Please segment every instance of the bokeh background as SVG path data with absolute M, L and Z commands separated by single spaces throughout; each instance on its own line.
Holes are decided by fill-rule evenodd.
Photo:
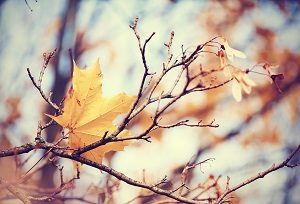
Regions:
M 231 86 L 229 85 L 207 92 L 196 93 L 179 102 L 163 117 L 170 122 L 187 118 L 209 122 L 214 119 L 220 128 L 193 128 L 181 127 L 154 132 L 152 143 L 139 142 L 115 154 L 109 154 L 104 163 L 137 180 L 145 178 L 148 183 L 155 183 L 166 176 L 176 183 L 180 184 L 180 172 L 186 163 L 195 157 L 199 161 L 209 158 L 216 158 L 213 162 L 202 166 L 202 171 L 197 167 L 193 172 L 193 176 L 187 185 L 194 186 L 207 180 L 210 175 L 223 175 L 220 184 L 226 183 L 226 176 L 230 177 L 231 185 L 237 184 L 261 170 L 281 161 L 300 143 L 299 131 L 300 91 L 300 5 L 298 1 L 273 1 L 227 0 L 223 1 L 163 0 L 144 1 L 132 0 L 82 1 L 68 0 L 37 1 L 27 0 L 28 5 L 23 0 L 0 0 L 0 7 L 0 143 L 2 149 L 23 144 L 34 139 L 39 120 L 48 120 L 43 115 L 52 111 L 42 99 L 27 75 L 26 68 L 30 69 L 37 78 L 43 62 L 43 53 L 57 49 L 57 53 L 45 73 L 42 86 L 46 93 L 53 92 L 53 101 L 60 102 L 69 86 L 71 65 L 68 50 L 72 49 L 74 59 L 81 68 L 93 64 L 98 57 L 104 74 L 104 94 L 108 96 L 124 91 L 131 95 L 136 95 L 143 70 L 142 62 L 135 37 L 129 25 L 139 15 L 138 31 L 143 41 L 153 32 L 157 32 L 147 49 L 147 59 L 151 70 L 158 72 L 162 69 L 162 63 L 166 60 L 167 52 L 164 44 L 168 41 L 171 31 L 175 33 L 172 51 L 176 57 L 181 53 L 181 46 L 192 48 L 216 36 L 222 35 L 228 40 L 231 46 L 245 52 L 248 59 L 236 60 L 236 64 L 244 68 L 249 68 L 258 63 L 278 64 L 277 73 L 284 73 L 285 79 L 279 84 L 283 92 L 279 93 L 266 77 L 255 75 L 251 77 L 259 84 L 253 92 L 239 103 L 235 102 L 231 95 Z M 279 170 L 236 192 L 233 203 L 299 203 L 300 180 L 299 168 Z M 101 202 L 106 195 L 103 189 L 108 189 L 108 175 L 91 168 L 85 167 L 73 190 L 65 194 L 85 195 L 92 202 Z M 42 156 L 43 152 L 35 152 L 20 156 L 23 160 L 33 155 L 22 169 L 17 168 L 14 161 L 8 158 L 0 160 L 0 173 L 9 179 L 15 179 L 29 168 Z M 34 185 L 50 188 L 56 185 L 59 179 L 58 170 L 50 164 L 42 168 L 30 182 Z M 113 190 L 111 202 L 125 203 L 141 193 L 141 189 L 133 187 L 121 182 L 117 190 Z M 152 114 L 145 112 L 132 126 L 132 133 L 138 133 Z M 205 69 L 211 68 L 219 63 L 218 58 L 212 58 L 202 55 L 200 61 Z M 72 177 L 74 173 L 71 161 L 61 160 L 65 177 Z M 44 135 L 48 141 L 54 141 L 59 135 L 59 127 L 51 127 Z M 159 199 L 154 196 L 149 198 L 135 200 L 131 203 L 150 203 Z M 165 84 L 166 88 L 175 77 L 171 73 Z M 80 203 L 80 201 L 55 201 L 61 203 Z M 300 161 L 298 154 L 294 162 Z M 9 203 L 19 203 L 16 199 Z

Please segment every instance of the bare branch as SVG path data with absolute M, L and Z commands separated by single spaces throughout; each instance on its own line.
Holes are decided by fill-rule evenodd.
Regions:
M 199 121 L 198 123 L 194 124 L 187 123 L 190 121 L 188 120 L 183 120 L 181 121 L 174 123 L 176 124 L 168 125 L 162 125 L 158 124 L 156 125 L 160 128 L 171 128 L 180 126 L 193 127 L 212 127 L 216 128 L 220 126 L 218 124 L 214 124 L 215 120 L 212 121 L 208 124 L 204 124 L 200 123 L 203 121 Z
M 194 201 L 194 200 L 175 195 L 170 191 L 164 190 L 155 186 L 149 185 L 145 183 L 140 182 L 128 177 L 121 173 L 113 169 L 102 164 L 97 163 L 79 156 L 72 155 L 66 152 L 62 149 L 60 148 L 56 148 L 53 144 L 45 142 L 45 143 L 36 144 L 31 146 L 27 144 L 27 145 L 12 149 L 8 150 L 4 150 L 0 151 L 0 157 L 8 156 L 12 156 L 14 155 L 32 151 L 35 147 L 41 149 L 49 150 L 55 155 L 63 158 L 67 158 L 95 168 L 108 173 L 113 176 L 125 182 L 130 185 L 147 189 L 155 193 L 166 196 L 175 200 L 186 203 L 198 203 L 198 201 Z M 16 149 L 20 151 L 13 150 Z
M 292 159 L 298 152 L 300 149 L 300 145 L 298 145 L 298 147 L 288 156 L 286 160 L 276 165 L 274 163 L 271 167 L 264 171 L 260 172 L 256 175 L 239 184 L 232 188 L 231 189 L 229 188 L 221 195 L 217 202 L 218 203 L 222 203 L 222 202 L 226 196 L 235 191 L 257 180 L 258 179 L 262 178 L 267 175 L 275 171 L 284 167 L 288 167 L 291 168 L 295 167 L 294 165 L 290 165 L 289 163 Z
M 20 189 L 13 185 L 8 183 L 4 178 L 0 177 L 0 184 L 2 184 L 6 186 L 7 190 L 20 200 L 25 204 L 31 204 L 31 202 L 27 195 L 23 194 L 25 193 L 20 190 Z
M 47 97 L 43 90 L 42 90 L 41 86 L 42 80 L 45 70 L 47 67 L 49 63 L 51 58 L 55 55 L 56 49 L 53 51 L 48 55 L 45 52 L 44 55 L 44 63 L 40 72 L 39 78 L 37 83 L 34 79 L 34 78 L 31 73 L 29 68 L 27 68 L 27 72 L 29 77 L 33 84 L 38 90 L 43 99 L 52 107 L 57 111 L 59 111 L 59 107 L 54 103 L 51 100 L 51 94 Z

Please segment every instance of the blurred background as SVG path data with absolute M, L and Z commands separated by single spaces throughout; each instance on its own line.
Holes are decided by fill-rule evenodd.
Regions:
M 242 51 L 247 55 L 247 59 L 238 60 L 234 63 L 246 69 L 258 63 L 268 63 L 279 66 L 276 73 L 284 73 L 285 79 L 279 83 L 282 93 L 265 77 L 257 75 L 250 76 L 259 84 L 251 94 L 244 97 L 242 102 L 238 103 L 232 98 L 230 84 L 211 91 L 192 94 L 177 103 L 163 118 L 167 121 L 172 122 L 188 118 L 202 121 L 208 123 L 214 119 L 220 128 L 196 128 L 180 127 L 155 131 L 151 143 L 139 142 L 126 148 L 124 152 L 109 154 L 104 163 L 132 178 L 155 184 L 166 176 L 176 186 L 180 185 L 180 174 L 187 162 L 191 160 L 201 161 L 210 158 L 215 160 L 194 169 L 193 174 L 187 185 L 191 188 L 221 174 L 220 185 L 224 187 L 227 175 L 231 178 L 230 185 L 237 184 L 276 163 L 281 162 L 300 142 L 299 130 L 300 92 L 300 3 L 296 1 L 270 1 L 230 0 L 218 1 L 168 0 L 140 1 L 136 0 L 124 1 L 120 0 L 92 1 L 59 0 L 45 1 L 0 0 L 0 148 L 3 149 L 23 144 L 34 140 L 39 120 L 47 121 L 43 114 L 53 112 L 42 99 L 27 75 L 26 68 L 30 68 L 31 72 L 37 78 L 43 64 L 43 53 L 57 49 L 56 55 L 47 69 L 44 76 L 42 86 L 46 93 L 53 92 L 53 101 L 60 102 L 70 85 L 71 66 L 68 48 L 72 49 L 74 59 L 81 68 L 90 65 L 99 57 L 104 77 L 103 87 L 105 95 L 109 96 L 124 91 L 130 95 L 136 95 L 143 72 L 143 66 L 136 39 L 129 25 L 139 16 L 138 31 L 143 41 L 156 31 L 156 33 L 149 45 L 146 55 L 150 69 L 159 73 L 167 56 L 167 51 L 164 45 L 168 41 L 171 31 L 175 33 L 172 50 L 175 56 L 180 55 L 182 45 L 186 48 L 192 48 L 216 36 L 222 35 L 227 39 L 231 46 Z M 300 170 L 284 168 L 269 175 L 234 193 L 233 203 L 300 203 Z M 108 201 L 112 203 L 125 203 L 144 193 L 141 189 L 120 182 L 97 170 L 87 167 L 83 167 L 80 180 L 76 181 L 74 187 L 63 194 L 65 197 L 73 195 L 83 196 L 92 203 Z M 29 169 L 44 154 L 39 151 L 20 156 L 19 161 L 29 160 L 20 168 L 14 158 L 0 158 L 0 174 L 9 180 L 14 180 Z M 59 184 L 59 170 L 50 163 L 42 168 L 28 181 L 27 185 L 53 188 Z M 132 125 L 131 129 L 134 134 L 145 128 L 150 119 L 151 113 L 145 111 Z M 66 160 L 58 160 L 63 167 L 65 179 L 70 178 L 74 175 L 72 163 Z M 43 135 L 49 142 L 54 141 L 60 136 L 59 127 L 51 127 Z M 220 63 L 217 59 L 204 56 L 199 57 L 204 69 L 209 69 Z M 152 203 L 161 199 L 155 195 L 133 200 L 129 203 Z M 54 203 L 83 203 L 83 201 L 58 199 Z M 2 203 L 18 203 L 18 200 L 9 200 Z M 293 162 L 300 162 L 299 154 Z M 169 81 L 176 80 L 171 73 Z M 192 66 L 199 67 L 199 62 Z M 208 192 L 209 197 L 215 192 Z

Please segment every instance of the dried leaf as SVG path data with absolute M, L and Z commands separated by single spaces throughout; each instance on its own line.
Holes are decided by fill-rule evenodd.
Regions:
M 242 100 L 242 90 L 240 84 L 236 81 L 238 80 L 233 80 L 232 85 L 232 94 L 236 101 L 239 102 Z
M 246 58 L 246 55 L 242 52 L 233 48 L 230 47 L 227 40 L 224 40 L 223 46 L 227 56 L 230 61 L 233 61 L 234 59 L 234 57 L 245 58 Z
M 275 74 L 271 75 L 271 78 L 275 85 L 278 91 L 281 93 L 282 91 L 279 86 L 278 84 L 278 80 L 283 80 L 284 79 L 284 75 L 282 74 Z
M 69 129 L 69 146 L 74 149 L 78 149 L 102 139 L 106 132 L 110 134 L 117 130 L 117 126 L 112 123 L 120 114 L 128 112 L 136 97 L 128 96 L 124 93 L 118 94 L 110 98 L 107 98 L 102 95 L 102 80 L 103 76 L 100 70 L 98 59 L 97 62 L 92 66 L 84 70 L 78 68 L 74 61 L 73 67 L 74 67 L 72 82 L 72 86 L 68 93 L 64 103 L 64 107 L 62 115 L 56 116 L 47 115 L 50 117 L 63 127 Z M 84 157 L 93 161 L 101 163 L 105 153 L 111 151 L 121 151 L 129 144 L 129 140 L 122 142 L 113 142 L 97 148 L 83 154 Z M 117 137 L 127 137 L 129 134 L 129 130 L 123 130 Z
M 237 102 L 240 102 L 242 98 L 242 89 L 245 93 L 250 94 L 252 90 L 253 89 L 251 88 L 256 86 L 256 83 L 251 79 L 247 76 L 247 72 L 245 72 L 237 68 L 235 68 L 233 67 L 231 72 L 228 67 L 228 70 L 225 71 L 228 72 L 233 76 L 232 92 L 233 96 Z

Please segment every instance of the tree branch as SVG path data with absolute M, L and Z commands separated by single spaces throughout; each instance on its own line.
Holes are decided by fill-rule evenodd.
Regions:
M 25 204 L 31 204 L 31 202 L 27 195 L 24 194 L 20 189 L 13 185 L 8 183 L 4 178 L 0 177 L 0 184 L 5 185 L 8 191 L 11 193 Z
M 298 147 L 288 156 L 286 160 L 276 165 L 274 163 L 271 167 L 264 171 L 260 172 L 256 175 L 239 184 L 232 188 L 231 189 L 229 188 L 221 195 L 217 201 L 218 204 L 222 202 L 226 196 L 235 191 L 263 177 L 275 171 L 284 167 L 287 167 L 292 168 L 298 165 L 292 165 L 288 163 L 292 160 L 292 159 L 298 152 L 300 149 L 300 145 L 298 145 Z
M 166 196 L 180 202 L 188 203 L 192 204 L 199 203 L 199 202 L 194 200 L 175 195 L 170 191 L 164 190 L 155 186 L 152 186 L 142 182 L 134 180 L 115 170 L 102 164 L 100 164 L 84 158 L 80 156 L 74 155 L 68 153 L 64 150 L 60 148 L 56 148 L 55 145 L 45 142 L 43 143 L 35 143 L 37 144 L 30 143 L 14 148 L 0 151 L 0 157 L 12 156 L 21 154 L 29 152 L 35 149 L 42 149 L 49 150 L 55 155 L 63 158 L 67 158 L 95 168 L 105 172 L 125 182 L 130 185 L 147 189 L 157 194 Z

